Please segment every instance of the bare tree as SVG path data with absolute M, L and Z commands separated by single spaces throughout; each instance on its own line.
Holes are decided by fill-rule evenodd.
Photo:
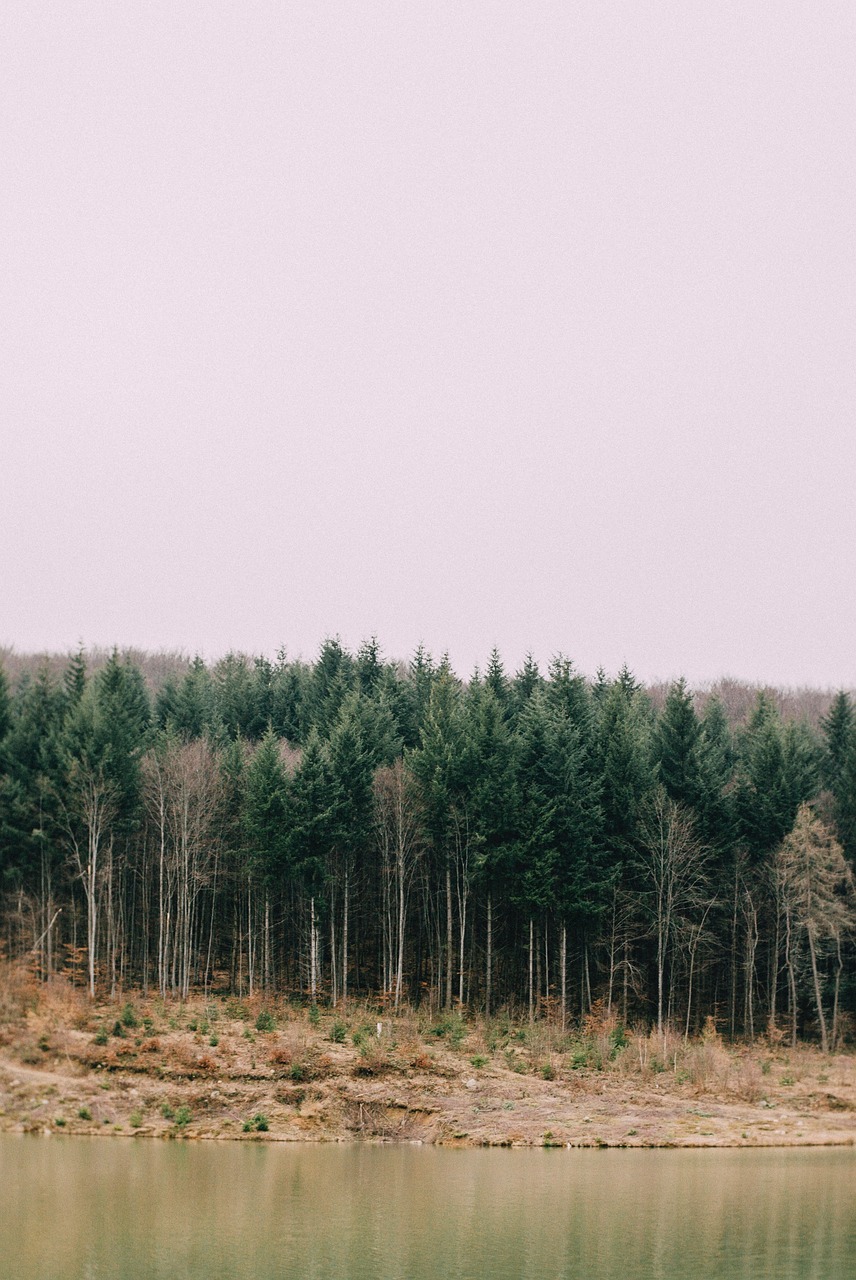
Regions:
M 62 823 L 74 868 L 83 888 L 87 912 L 87 961 L 89 994 L 92 999 L 95 995 L 96 953 L 100 894 L 103 878 L 105 855 L 109 853 L 112 840 L 112 827 L 117 815 L 119 794 L 117 786 L 105 777 L 101 769 L 77 758 L 72 761 L 68 774 L 65 803 L 62 809 Z
M 785 919 L 786 959 L 791 990 L 794 1025 L 796 1014 L 796 951 L 802 942 L 807 948 L 823 1052 L 829 1052 L 830 1040 L 824 1007 L 820 967 L 827 951 L 836 953 L 840 975 L 840 941 L 842 934 L 852 929 L 856 920 L 853 873 L 846 860 L 839 843 L 809 805 L 802 804 L 793 828 L 777 850 L 775 864 L 776 887 L 780 909 Z M 834 1017 L 837 1022 L 837 982 Z
M 395 1009 L 399 1007 L 402 991 L 407 903 L 413 877 L 421 851 L 421 811 L 418 784 L 400 757 L 392 766 L 377 769 L 373 784 L 375 824 L 384 880 L 386 950 L 389 959 L 386 986 L 393 991 Z
M 641 823 L 640 869 L 647 888 L 652 932 L 656 940 L 657 990 L 657 1027 L 659 1035 L 664 1031 L 666 1001 L 665 984 L 666 972 L 670 971 L 670 1006 L 671 1002 L 671 959 L 674 942 L 679 932 L 688 929 L 692 922 L 703 920 L 708 900 L 706 875 L 709 853 L 696 836 L 692 817 L 679 805 L 669 799 L 662 787 L 658 787 Z
M 147 811 L 158 849 L 158 986 L 163 995 L 169 987 L 187 997 L 200 935 L 199 896 L 213 878 L 217 846 L 217 823 L 223 800 L 223 782 L 216 753 L 203 739 L 187 743 L 171 740 L 159 751 L 150 751 L 143 761 L 144 791 Z

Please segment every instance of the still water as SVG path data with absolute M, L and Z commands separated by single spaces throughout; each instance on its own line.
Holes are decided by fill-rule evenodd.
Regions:
M 856 1152 L 849 1150 L 731 1151 L 466 1150 L 381 1146 L 288 1146 L 277 1144 L 208 1144 L 0 1135 L 0 1276 L 9 1280 L 233 1280 L 293 1277 L 308 1280 L 510 1280 L 582 1277 L 658 1280 L 703 1277 L 850 1280 L 856 1275 Z

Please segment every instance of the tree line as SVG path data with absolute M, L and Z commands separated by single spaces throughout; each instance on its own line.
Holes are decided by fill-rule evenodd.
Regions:
M 210 667 L 199 658 L 150 689 L 137 662 L 115 653 L 95 671 L 81 650 L 57 673 L 46 665 L 9 681 L 0 665 L 0 864 L 4 949 L 45 978 L 62 971 L 91 991 L 130 985 L 185 996 L 193 989 L 286 993 L 336 1003 L 358 993 L 397 1005 L 424 1001 L 491 1013 L 501 1007 L 566 1023 L 598 1006 L 619 1018 L 694 1031 L 710 1016 L 731 1035 L 813 1035 L 830 1048 L 849 1032 L 855 1012 L 853 863 L 856 858 L 856 718 L 849 694 L 837 694 L 818 726 L 783 716 L 763 691 L 743 723 L 732 723 L 716 696 L 699 707 L 683 679 L 673 683 L 658 710 L 629 670 L 588 680 L 560 655 L 542 672 L 532 658 L 510 675 L 497 652 L 466 682 L 420 647 L 408 665 L 386 661 L 373 639 L 354 653 L 328 639 L 314 663 L 233 655 Z

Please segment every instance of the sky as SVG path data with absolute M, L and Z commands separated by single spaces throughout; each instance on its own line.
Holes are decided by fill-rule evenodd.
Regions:
M 8 0 L 0 15 L 0 642 L 22 651 L 116 644 L 218 656 L 231 649 L 312 657 L 328 634 L 353 647 L 374 633 L 388 656 L 406 658 L 421 641 L 465 675 L 497 646 L 509 668 L 562 651 L 586 673 L 628 665 L 645 680 L 729 676 L 775 683 L 856 686 L 856 76 L 856 7 L 851 3 L 613 0 L 302 3 Z

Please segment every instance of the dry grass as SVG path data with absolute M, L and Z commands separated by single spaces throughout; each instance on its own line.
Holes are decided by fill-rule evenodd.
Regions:
M 39 1087 L 58 1089 L 67 1098 L 64 1132 L 129 1131 L 205 1136 L 240 1136 L 246 1116 L 260 1111 L 271 1118 L 270 1137 L 371 1136 L 377 1138 L 419 1136 L 428 1141 L 571 1144 L 688 1142 L 805 1141 L 808 1123 L 813 1140 L 856 1140 L 856 1060 L 846 1054 L 825 1057 L 809 1046 L 789 1051 L 775 1036 L 749 1045 L 725 1045 L 712 1024 L 691 1041 L 668 1029 L 662 1036 L 646 1027 L 624 1028 L 600 1006 L 579 1026 L 562 1028 L 558 1020 L 518 1021 L 503 1010 L 490 1019 L 407 1009 L 396 1015 L 371 1003 L 352 1001 L 347 1008 L 311 1010 L 279 1000 L 192 999 L 184 1003 L 135 993 L 94 1004 L 63 980 L 39 986 L 29 974 L 4 966 L 0 972 L 0 1127 L 32 1126 L 41 1105 Z M 180 1126 L 161 1110 L 187 1105 L 192 1119 Z

